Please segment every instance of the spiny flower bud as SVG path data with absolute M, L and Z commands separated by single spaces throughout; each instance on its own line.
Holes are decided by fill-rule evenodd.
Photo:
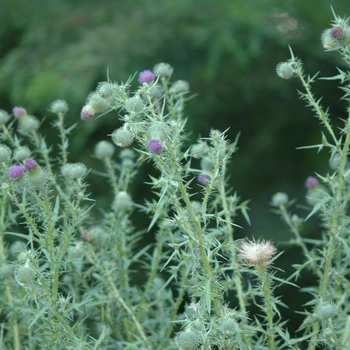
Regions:
M 150 88 L 149 93 L 151 98 L 154 99 L 161 98 L 159 97 L 163 96 L 164 92 L 163 88 L 159 85 L 155 85 Z
M 210 182 L 210 178 L 206 173 L 202 172 L 197 176 L 197 180 L 200 184 L 205 185 Z
M 10 118 L 10 115 L 4 110 L 0 109 L 0 125 L 3 125 L 7 123 Z
M 11 255 L 16 256 L 21 253 L 21 252 L 26 251 L 26 246 L 24 242 L 18 240 L 14 242 L 10 245 L 9 251 Z
M 316 309 L 316 313 L 317 317 L 321 320 L 327 320 L 331 319 L 337 315 L 337 309 L 336 305 L 332 302 L 330 302 L 325 304 L 319 305 Z
M 133 149 L 129 148 L 128 148 L 121 150 L 121 152 L 119 153 L 119 157 L 122 159 L 126 159 L 126 158 L 130 159 L 134 159 L 136 155 Z
M 103 83 L 99 83 L 97 90 L 97 91 L 101 97 L 102 97 L 109 100 L 113 99 L 113 98 L 115 94 L 114 84 L 107 82 L 101 82 Z
M 166 123 L 162 122 L 152 122 L 147 131 L 149 138 L 154 138 L 158 139 L 163 140 L 167 138 L 169 133 L 169 129 Z
M 156 76 L 165 77 L 169 77 L 172 75 L 173 71 L 173 69 L 169 64 L 165 63 L 159 63 L 153 68 L 153 72 Z
M 175 94 L 180 93 L 185 93 L 189 91 L 190 87 L 188 82 L 183 80 L 178 80 L 173 83 L 169 90 L 170 92 Z
M 270 203 L 274 206 L 279 207 L 280 205 L 284 205 L 288 203 L 289 199 L 287 194 L 283 192 L 278 192 L 274 194 L 272 198 L 272 203 Z
M 89 231 L 91 238 L 91 244 L 97 249 L 101 249 L 107 242 L 109 237 L 105 229 L 99 226 L 98 226 L 91 228 Z
M 36 274 L 35 270 L 27 264 L 24 266 L 20 267 L 16 269 L 14 276 L 17 283 L 23 286 L 30 284 L 34 279 Z
M 73 179 L 77 179 L 82 178 L 86 175 L 87 171 L 87 170 L 86 166 L 82 163 L 71 163 L 66 165 L 62 168 L 61 172 L 63 176 L 67 176 Z
M 305 184 L 306 188 L 311 189 L 316 187 L 316 185 L 317 187 L 319 183 L 317 179 L 317 178 L 310 176 L 306 179 L 306 180 Z
M 10 148 L 5 145 L 0 145 L 0 162 L 8 162 L 6 161 L 10 160 L 12 151 L 11 150 Z
M 213 161 L 209 158 L 211 157 L 203 157 L 200 162 L 200 163 L 202 170 L 206 171 L 207 172 L 211 172 L 213 170 L 214 166 Z
M 228 334 L 232 335 L 237 333 L 239 331 L 239 327 L 236 321 L 232 319 L 227 319 L 222 322 L 221 327 L 222 332 Z
M 87 101 L 87 105 L 90 106 L 95 113 L 102 113 L 108 111 L 111 107 L 109 100 L 103 97 L 98 93 L 96 92 L 92 92 L 88 97 Z
M 47 184 L 49 179 L 49 175 L 47 171 L 41 167 L 37 167 L 36 169 L 31 170 L 26 173 L 25 180 L 25 184 L 31 188 L 34 189 L 40 189 L 44 188 Z
M 13 267 L 7 264 L 6 264 L 0 267 L 0 278 L 4 278 L 9 277 L 13 275 Z
M 249 265 L 258 266 L 267 265 L 268 263 L 275 254 L 277 250 L 276 249 L 271 242 L 262 240 L 257 242 L 255 241 L 244 240 L 241 244 L 239 251 L 241 258 Z
M 67 112 L 69 108 L 67 102 L 63 100 L 57 100 L 52 102 L 50 107 L 50 111 L 56 114 L 62 113 L 66 113 Z
M 127 147 L 131 145 L 133 141 L 134 138 L 132 132 L 127 129 L 124 127 L 116 130 L 111 134 L 112 142 L 113 140 L 114 144 L 120 147 Z
M 288 79 L 292 78 L 295 74 L 295 72 L 292 66 L 289 62 L 280 62 L 276 67 L 276 71 L 278 76 L 284 79 Z
M 155 79 L 155 75 L 149 70 L 145 70 L 145 71 L 140 72 L 138 79 L 138 82 L 141 84 L 145 83 L 149 83 L 153 81 Z
M 24 169 L 19 165 L 12 165 L 9 170 L 8 173 L 10 178 L 15 180 L 19 178 L 23 175 L 24 171 Z
M 37 162 L 33 159 L 31 158 L 27 158 L 26 160 L 25 158 L 24 165 L 26 170 L 31 171 L 36 169 L 38 165 L 37 166 Z
M 199 335 L 198 334 L 191 331 L 186 330 L 178 334 L 176 338 L 176 342 L 180 349 L 183 350 L 193 350 L 197 348 L 201 343 L 201 339 Z
M 14 107 L 12 111 L 14 116 L 19 119 L 27 115 L 27 114 L 26 110 L 22 107 Z
M 107 158 L 111 158 L 113 156 L 115 149 L 112 143 L 111 143 L 107 141 L 101 141 L 97 143 L 94 150 L 95 156 L 99 159 Z
M 33 116 L 27 115 L 25 115 L 19 119 L 19 132 L 23 134 L 27 134 L 37 130 L 39 127 L 40 123 L 38 119 Z
M 139 96 L 135 96 L 128 99 L 125 104 L 125 109 L 130 113 L 139 113 L 143 111 L 144 107 L 144 102 Z
M 93 107 L 89 105 L 85 105 L 82 109 L 81 112 L 81 120 L 88 120 L 93 118 L 96 113 L 96 111 Z
M 114 200 L 113 205 L 114 210 L 118 211 L 123 210 L 128 210 L 132 207 L 133 203 L 131 198 L 129 194 L 125 191 L 119 191 Z
M 327 29 L 322 33 L 321 40 L 323 47 L 328 50 L 333 49 L 336 45 L 335 41 L 331 34 L 331 29 Z
M 155 154 L 159 154 L 163 151 L 164 147 L 162 141 L 158 139 L 153 138 L 148 141 L 148 147 L 150 151 L 151 152 Z
M 19 148 L 14 151 L 14 159 L 21 162 L 22 161 L 23 161 L 27 158 L 29 158 L 31 154 L 30 150 L 26 147 L 24 146 Z

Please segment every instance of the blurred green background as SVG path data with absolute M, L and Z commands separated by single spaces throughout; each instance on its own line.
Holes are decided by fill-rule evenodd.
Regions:
M 65 99 L 69 103 L 68 124 L 79 123 L 72 135 L 70 160 L 83 162 L 97 169 L 99 164 L 90 158 L 95 144 L 119 126 L 118 115 L 112 113 L 97 120 L 86 122 L 80 121 L 79 114 L 89 92 L 95 89 L 97 82 L 106 80 L 108 69 L 111 80 L 124 81 L 134 72 L 152 68 L 157 62 L 167 62 L 175 68 L 173 79 L 186 79 L 197 97 L 189 102 L 187 108 L 188 126 L 193 142 L 199 135 L 207 136 L 211 128 L 227 130 L 231 141 L 240 132 L 239 151 L 233 156 L 230 168 L 230 184 L 243 200 L 251 199 L 251 227 L 240 218 L 236 219 L 245 229 L 237 231 L 238 237 L 249 236 L 271 238 L 285 252 L 278 266 L 289 273 L 291 264 L 302 260 L 298 249 L 292 249 L 282 243 L 291 237 L 282 221 L 272 213 L 269 204 L 272 195 L 279 190 L 284 192 L 305 206 L 305 179 L 316 172 L 322 174 L 329 172 L 328 155 L 324 152 L 319 154 L 314 150 L 296 150 L 297 147 L 320 142 L 321 126 L 297 95 L 300 84 L 297 80 L 281 80 L 275 73 L 276 63 L 290 58 L 288 44 L 292 47 L 295 54 L 303 60 L 306 72 L 311 75 L 321 70 L 321 76 L 336 75 L 336 66 L 344 66 L 335 52 L 324 52 L 320 40 L 323 30 L 328 28 L 332 19 L 331 4 L 339 16 L 350 15 L 349 1 L 338 0 L 287 0 L 81 0 L 0 0 L 0 107 L 10 112 L 13 106 L 22 106 L 41 119 L 46 118 L 43 129 L 49 140 L 56 140 L 49 124 L 53 117 L 47 110 L 54 99 Z M 315 85 L 315 95 L 324 96 L 323 104 L 329 106 L 334 126 L 345 114 L 346 104 L 338 99 L 343 94 L 334 81 L 321 81 Z M 107 202 L 108 194 L 98 180 L 91 176 L 91 191 L 97 198 L 97 203 L 103 207 Z M 316 220 L 305 224 L 305 235 L 320 235 Z M 135 185 L 135 193 L 140 192 L 142 181 L 148 178 L 144 173 Z M 295 211 L 302 215 L 307 212 L 296 206 Z M 290 290 L 280 292 L 290 297 Z M 303 297 L 293 289 L 299 299 Z

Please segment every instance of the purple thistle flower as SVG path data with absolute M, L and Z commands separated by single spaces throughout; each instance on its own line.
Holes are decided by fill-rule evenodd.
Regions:
M 37 163 L 34 159 L 30 158 L 26 158 L 28 159 L 25 159 L 24 163 L 25 169 L 29 171 L 34 170 L 37 168 Z
M 14 116 L 19 119 L 27 115 L 27 114 L 26 110 L 22 107 L 14 107 L 12 111 Z
M 201 173 L 197 176 L 197 180 L 200 184 L 205 185 L 210 181 L 209 177 L 203 172 Z
M 148 140 L 148 147 L 151 152 L 155 154 L 159 154 L 163 151 L 164 147 L 162 141 L 158 139 L 153 139 L 155 138 Z
M 94 109 L 89 105 L 85 105 L 82 109 L 81 114 L 81 119 L 85 121 L 86 120 L 88 120 L 94 117 L 95 113 L 96 113 Z
M 335 39 L 342 39 L 344 36 L 345 32 L 343 27 L 338 25 L 331 28 L 330 33 L 331 37 Z
M 145 83 L 149 83 L 153 81 L 155 77 L 155 76 L 150 70 L 146 70 L 141 72 L 140 73 L 138 79 L 139 83 L 141 84 Z
M 19 165 L 12 165 L 9 169 L 8 173 L 10 178 L 12 179 L 16 179 L 20 178 L 23 174 L 24 173 L 24 169 Z
M 318 181 L 315 177 L 309 176 L 306 180 L 305 184 L 306 188 L 311 189 L 316 187 L 316 185 L 317 187 L 319 183 Z

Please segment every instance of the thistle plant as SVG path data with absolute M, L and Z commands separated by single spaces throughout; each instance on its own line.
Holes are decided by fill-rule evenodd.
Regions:
M 66 125 L 67 103 L 61 100 L 54 101 L 49 110 L 60 141 L 58 145 L 48 145 L 40 130 L 41 122 L 23 107 L 13 107 L 12 115 L 0 109 L 1 138 L 0 153 L 1 178 L 0 247 L 1 349 L 159 349 L 172 350 L 339 349 L 350 349 L 349 294 L 348 233 L 349 169 L 347 160 L 350 144 L 350 113 L 339 133 L 333 128 L 327 111 L 310 90 L 317 77 L 306 76 L 300 59 L 291 51 L 291 59 L 277 65 L 277 75 L 285 79 L 298 77 L 303 87 L 300 94 L 325 129 L 320 144 L 306 147 L 329 151 L 331 168 L 329 174 L 309 176 L 305 182 L 308 207 L 304 218 L 297 216 L 287 194 L 281 191 L 272 196 L 272 206 L 291 230 L 290 244 L 298 246 L 304 255 L 303 263 L 294 265 L 295 271 L 290 277 L 279 273 L 278 259 L 282 253 L 277 242 L 258 237 L 238 239 L 236 217 L 240 214 L 249 225 L 248 202 L 229 189 L 227 167 L 237 147 L 238 138 L 230 142 L 225 132 L 213 129 L 191 146 L 187 138 L 185 104 L 191 96 L 189 82 L 172 80 L 173 68 L 165 62 L 139 73 L 135 88 L 134 76 L 124 83 L 101 81 L 82 107 L 80 123 L 94 123 L 94 118 L 108 118 L 108 112 L 118 113 L 115 129 L 95 146 L 94 155 L 100 162 L 98 169 L 88 169 L 86 164 L 70 162 L 69 137 L 74 125 Z M 298 311 L 306 317 L 295 334 L 290 334 L 284 314 L 285 305 L 278 295 L 278 287 L 285 284 L 292 293 L 297 293 L 298 277 L 307 270 L 314 275 L 316 282 L 305 289 L 311 300 Z M 350 28 L 348 20 L 335 16 L 334 23 L 322 34 L 322 43 L 326 50 L 335 51 L 350 65 Z M 110 206 L 99 216 L 93 216 L 94 201 L 88 190 L 89 176 L 98 176 L 102 186 L 110 186 Z M 140 200 L 133 191 L 133 181 L 146 162 L 155 168 L 145 185 L 151 188 L 152 194 Z M 312 216 L 319 218 L 323 233 L 316 239 L 310 241 L 302 236 L 303 222 Z M 338 69 L 338 74 L 332 78 L 340 80 L 345 100 L 350 102 L 350 73 Z M 136 229 L 134 221 L 137 213 L 142 213 L 150 219 L 144 229 Z M 147 234 L 155 238 L 146 246 L 139 243 Z M 134 278 L 143 275 L 141 282 Z

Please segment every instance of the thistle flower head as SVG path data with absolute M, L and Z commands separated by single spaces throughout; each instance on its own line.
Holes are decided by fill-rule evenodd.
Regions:
M 23 134 L 27 134 L 37 130 L 39 128 L 40 124 L 39 120 L 35 117 L 30 115 L 25 115 L 19 119 L 19 132 Z
M 10 148 L 5 145 L 1 144 L 0 147 L 0 162 L 8 162 L 6 161 L 10 160 L 12 152 Z
M 4 110 L 1 110 L 0 108 L 0 125 L 3 125 L 7 123 L 10 118 L 9 114 Z
M 36 169 L 37 167 L 37 163 L 34 159 L 30 158 L 26 158 L 28 159 L 25 159 L 24 164 L 26 170 L 31 171 Z
M 153 81 L 155 79 L 155 75 L 149 70 L 145 70 L 141 72 L 140 73 L 138 78 L 138 82 L 141 84 L 145 83 L 149 83 Z
M 158 139 L 154 138 L 153 138 L 148 141 L 148 147 L 150 151 L 151 152 L 155 154 L 159 154 L 163 151 L 164 147 L 162 141 Z
M 306 188 L 311 189 L 316 187 L 317 185 L 318 187 L 319 181 L 314 177 L 310 176 L 306 179 L 305 186 Z
M 111 143 L 107 141 L 101 141 L 97 143 L 94 150 L 95 156 L 100 159 L 106 158 L 110 158 L 113 156 L 115 149 L 112 143 Z
M 209 177 L 206 173 L 202 172 L 197 176 L 197 180 L 200 184 L 205 185 L 210 181 Z
M 157 76 L 165 77 L 169 77 L 171 76 L 173 72 L 173 68 L 167 63 L 158 63 L 153 69 L 153 73 Z
M 19 119 L 27 115 L 27 114 L 26 110 L 22 107 L 14 107 L 12 111 L 14 116 Z
M 182 332 L 177 335 L 176 340 L 177 344 L 181 350 L 193 350 L 197 348 L 200 344 L 201 343 L 201 339 L 199 335 L 198 334 L 188 330 Z
M 276 249 L 273 244 L 269 241 L 262 240 L 258 241 L 254 241 L 244 240 L 241 245 L 239 252 L 242 259 L 249 265 L 258 266 L 267 265 L 268 263 L 275 254 L 277 250 Z
M 134 139 L 134 137 L 130 130 L 124 127 L 123 127 L 114 131 L 111 135 L 112 140 L 114 143 L 116 145 L 120 147 L 127 147 L 131 145 Z
M 82 108 L 81 113 L 81 119 L 85 121 L 86 120 L 92 119 L 96 113 L 96 112 L 93 107 L 89 105 L 86 105 Z
M 274 194 L 272 198 L 272 205 L 278 207 L 281 205 L 283 205 L 287 204 L 289 199 L 287 194 L 283 192 L 278 192 Z
M 23 174 L 24 173 L 24 169 L 19 165 L 12 165 L 9 169 L 8 173 L 10 178 L 12 179 L 16 179 L 20 178 Z
M 322 320 L 328 320 L 336 316 L 338 312 L 337 309 L 336 305 L 332 302 L 327 303 L 321 304 L 317 306 L 315 312 L 317 317 Z

